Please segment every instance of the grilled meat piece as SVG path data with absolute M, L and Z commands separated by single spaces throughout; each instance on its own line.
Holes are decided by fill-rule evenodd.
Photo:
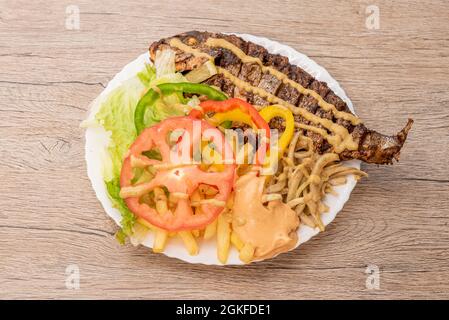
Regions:
M 366 128 L 362 123 L 354 125 L 349 121 L 335 117 L 332 111 L 326 111 L 320 107 L 318 102 L 315 98 L 301 94 L 298 90 L 267 72 L 263 72 L 260 66 L 256 63 L 243 63 L 234 53 L 227 49 L 219 47 L 210 47 L 205 44 L 208 38 L 222 38 L 241 49 L 246 54 L 260 59 L 264 66 L 273 67 L 304 87 L 315 91 L 327 102 L 334 105 L 337 110 L 344 112 L 351 113 L 346 103 L 327 87 L 327 83 L 318 81 L 298 66 L 291 65 L 286 57 L 276 54 L 271 54 L 263 47 L 244 40 L 234 35 L 226 35 L 218 33 L 192 31 L 155 42 L 150 46 L 150 56 L 153 62 L 157 51 L 170 48 L 176 52 L 176 67 L 178 71 L 185 72 L 195 69 L 206 61 L 208 57 L 198 57 L 175 48 L 171 48 L 169 43 L 172 38 L 177 38 L 185 44 L 203 52 L 213 57 L 215 64 L 227 70 L 233 75 L 255 87 L 259 87 L 299 108 L 303 108 L 322 118 L 328 119 L 346 128 L 358 146 L 358 150 L 344 150 L 339 153 L 341 160 L 358 159 L 369 163 L 384 164 L 391 164 L 394 159 L 398 160 L 400 152 L 414 120 L 409 119 L 405 127 L 397 135 L 387 136 Z M 204 82 L 218 87 L 230 97 L 237 97 L 256 105 L 264 106 L 270 104 L 264 98 L 236 87 L 232 82 L 221 74 L 217 74 Z M 302 129 L 313 141 L 315 150 L 320 153 L 332 151 L 332 146 L 318 133 Z M 296 122 L 322 128 L 321 126 L 310 122 L 298 115 L 294 115 Z M 269 126 L 283 130 L 281 121 L 272 121 Z

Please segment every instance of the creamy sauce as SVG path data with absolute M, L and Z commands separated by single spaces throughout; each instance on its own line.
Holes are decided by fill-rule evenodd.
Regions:
M 325 101 L 318 93 L 313 90 L 304 88 L 303 86 L 293 80 L 289 79 L 287 75 L 272 67 L 265 66 L 259 58 L 252 57 L 245 54 L 241 49 L 229 42 L 223 39 L 212 38 L 208 38 L 205 45 L 212 47 L 219 47 L 224 48 L 230 51 L 239 58 L 242 62 L 247 63 L 254 63 L 258 64 L 261 68 L 263 72 L 268 72 L 279 80 L 281 80 L 284 84 L 288 84 L 298 90 L 302 94 L 306 95 L 311 96 L 317 100 L 320 107 L 326 111 L 332 111 L 332 112 L 336 118 L 341 118 L 350 122 L 355 125 L 360 123 L 360 119 L 351 114 L 337 110 L 335 106 Z
M 345 127 L 332 122 L 331 120 L 321 118 L 303 108 L 298 107 L 274 95 L 259 87 L 255 87 L 233 75 L 224 68 L 217 67 L 217 71 L 232 82 L 238 87 L 246 91 L 251 92 L 265 98 L 269 103 L 280 104 L 288 108 L 294 113 L 317 125 L 321 125 L 334 134 L 327 134 L 326 130 L 317 128 L 311 130 L 320 134 L 334 147 L 334 151 L 339 153 L 345 150 L 358 150 L 358 145 Z M 253 62 L 257 63 L 275 76 L 298 89 L 301 93 L 313 96 L 324 110 L 331 110 L 335 116 L 353 122 L 355 119 L 358 124 L 359 119 L 353 115 L 348 113 L 338 111 L 334 106 L 324 101 L 318 93 L 312 90 L 304 88 L 297 83 L 291 80 L 284 74 L 270 67 L 265 67 L 259 59 L 245 55 L 240 49 L 223 39 L 216 39 L 210 38 L 205 44 L 223 47 L 230 50 L 240 58 L 244 62 Z M 175 47 L 187 53 L 192 54 L 197 57 L 203 57 L 209 59 L 214 59 L 211 56 L 187 45 L 177 38 L 170 39 L 170 46 Z M 311 125 L 307 128 L 314 128 Z
M 251 172 L 240 177 L 235 184 L 235 193 L 232 217 L 232 226 L 233 230 L 244 243 L 249 243 L 255 248 L 254 257 L 256 260 L 269 258 L 294 248 L 298 240 L 296 231 L 299 225 L 299 220 L 297 214 L 287 205 L 279 200 L 269 202 L 267 207 L 262 204 L 262 195 L 264 190 L 265 178 L 264 176 L 257 177 L 256 172 Z

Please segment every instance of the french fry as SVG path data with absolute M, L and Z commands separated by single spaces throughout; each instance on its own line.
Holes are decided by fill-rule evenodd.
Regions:
M 180 236 L 184 243 L 186 247 L 189 254 L 192 255 L 197 255 L 199 251 L 198 245 L 194 237 L 191 232 L 187 231 L 181 231 L 177 234 Z
M 133 229 L 133 233 L 131 237 L 130 238 L 130 242 L 135 246 L 137 246 L 141 244 L 144 240 L 149 231 L 148 228 L 141 224 L 137 223 L 138 224 L 134 224 Z
M 246 243 L 240 251 L 239 256 L 240 260 L 245 263 L 249 263 L 253 258 L 255 249 L 254 246 L 249 243 Z
M 163 252 L 164 249 L 166 244 L 169 233 L 168 232 L 157 227 L 153 225 L 147 221 L 141 218 L 138 218 L 136 222 L 154 232 L 155 232 L 153 247 L 153 252 L 158 253 Z
M 189 198 L 188 194 L 184 193 L 176 192 L 174 192 L 169 194 L 168 201 L 172 204 L 176 204 L 179 200 L 180 199 L 187 199 Z
M 156 205 L 156 209 L 159 214 L 163 214 L 167 212 L 168 210 L 167 197 L 163 189 L 158 187 L 157 186 L 154 190 Z
M 207 196 L 214 196 L 218 193 L 218 189 L 215 188 L 211 186 L 204 184 L 200 184 L 198 187 L 199 192 L 204 195 Z
M 235 232 L 232 232 L 231 235 L 231 242 L 237 249 L 239 252 L 244 246 L 244 242 L 237 236 Z
M 144 219 L 140 218 L 139 219 L 138 217 L 137 222 L 140 224 L 144 226 L 153 231 L 157 230 L 155 229 L 157 228 Z
M 153 252 L 158 253 L 164 252 L 163 251 L 167 242 L 168 234 L 168 232 L 164 230 L 160 229 L 157 229 L 155 233 L 155 236 L 153 246 Z
M 191 194 L 190 199 L 190 201 L 193 202 L 197 202 L 201 200 L 202 199 L 198 189 L 197 189 Z
M 194 229 L 196 230 L 192 230 L 191 232 L 193 236 L 197 238 L 198 237 L 200 236 L 200 230 L 198 229 Z
M 233 208 L 234 202 L 234 195 L 232 192 L 228 199 L 226 204 L 226 208 L 231 210 Z
M 223 213 L 219 215 L 217 225 L 217 255 L 220 262 L 224 264 L 226 263 L 229 253 L 231 233 L 231 227 L 225 214 Z
M 205 228 L 204 237 L 205 240 L 211 239 L 216 233 L 217 229 L 217 223 L 218 219 L 216 219 Z

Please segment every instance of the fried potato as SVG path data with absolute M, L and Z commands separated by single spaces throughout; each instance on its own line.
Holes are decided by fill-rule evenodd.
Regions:
M 229 221 L 224 213 L 219 215 L 217 225 L 217 254 L 218 258 L 221 263 L 225 264 L 228 258 L 230 246 L 231 230 L 231 226 Z
M 167 242 L 168 236 L 168 232 L 164 230 L 158 228 L 155 232 L 155 236 L 153 246 L 153 252 L 158 253 L 160 253 L 164 251 L 165 246 Z
M 240 249 L 239 257 L 242 262 L 247 263 L 251 262 L 251 261 L 253 258 L 255 249 L 254 246 L 249 243 L 245 243 L 245 244 L 241 250 Z
M 244 242 L 237 236 L 235 232 L 232 232 L 231 235 L 231 242 L 237 249 L 239 252 L 244 246 Z
M 140 224 L 144 226 L 153 231 L 155 231 L 156 227 L 154 226 L 150 223 L 144 219 L 140 218 L 139 219 L 138 217 L 137 222 Z
M 205 228 L 204 237 L 205 240 L 211 239 L 216 233 L 217 229 L 217 225 L 218 219 L 216 219 Z
M 196 240 L 195 239 L 195 238 L 190 231 L 182 231 L 178 232 L 178 234 L 181 238 L 182 239 L 187 250 L 190 255 L 197 255 L 199 251 L 199 248 Z

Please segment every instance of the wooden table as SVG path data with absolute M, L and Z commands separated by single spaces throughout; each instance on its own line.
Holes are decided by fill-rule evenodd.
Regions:
M 380 29 L 368 29 L 366 19 L 371 13 L 370 1 L 348 1 L 337 4 L 333 1 L 312 1 L 302 4 L 298 1 L 199 1 L 193 8 L 184 1 L 10 1 L 0 0 L 0 298 L 264 298 L 268 299 L 351 298 L 449 298 L 449 168 L 449 75 L 449 4 L 445 1 L 376 1 L 380 16 Z M 115 225 L 104 213 L 87 177 L 84 156 L 84 132 L 78 126 L 85 117 L 88 105 L 123 66 L 145 51 L 153 40 L 192 29 L 249 33 L 268 37 L 292 46 L 323 65 L 340 83 L 354 103 L 357 112 L 369 126 L 390 134 L 403 125 L 409 116 L 416 121 L 399 162 L 393 166 L 364 166 L 370 177 L 359 183 L 344 209 L 326 231 L 298 249 L 272 260 L 243 267 L 210 267 L 188 264 L 129 245 L 120 247 L 114 239 Z M 80 290 L 66 289 L 67 269 L 71 265 L 79 266 Z M 368 264 L 380 268 L 380 288 L 376 290 L 366 286 Z M 69 30 L 77 24 L 71 23 L 74 2 L 80 10 L 80 30 Z

